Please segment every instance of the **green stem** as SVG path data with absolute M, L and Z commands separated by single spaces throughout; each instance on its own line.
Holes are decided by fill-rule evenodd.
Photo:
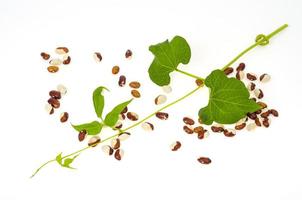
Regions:
M 264 46 L 264 45 L 268 44 L 270 38 L 271 38 L 275 35 L 283 30 L 289 26 L 286 24 L 283 25 L 271 33 L 266 36 L 264 35 L 258 35 L 260 36 L 259 40 L 255 40 L 257 41 L 252 45 L 247 48 L 240 53 L 233 59 L 221 69 L 224 70 L 230 66 L 235 62 L 241 57 L 249 51 L 256 47 L 256 46 L 260 45 Z
M 134 124 L 122 130 L 118 130 L 118 133 L 114 134 L 115 135 L 110 136 L 98 143 L 99 144 L 107 141 L 118 136 L 121 133 L 133 128 L 137 126 L 148 119 L 155 115 L 156 113 L 161 111 L 179 102 L 188 97 L 194 93 L 204 85 L 201 85 L 185 95 L 161 108 L 157 110 L 151 114 Z M 68 158 L 69 157 L 80 153 L 86 150 L 91 148 L 93 146 L 88 146 L 72 153 L 62 157 L 62 159 Z M 56 161 L 56 159 L 53 159 L 48 161 L 43 164 L 34 172 L 30 178 L 32 178 L 44 167 L 48 164 Z
M 203 80 L 204 82 L 204 78 L 202 78 L 198 76 L 184 71 L 178 69 L 174 70 L 176 71 L 183 74 L 191 77 L 197 79 Z

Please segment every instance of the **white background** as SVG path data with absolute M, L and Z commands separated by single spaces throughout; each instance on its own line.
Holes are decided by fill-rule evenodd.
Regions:
M 301 34 L 302 5 L 300 0 L 206 1 L 141 1 L 137 0 L 117 1 L 92 0 L 76 1 L 0 0 L 0 87 L 1 91 L 0 186 L 0 199 L 6 200 L 19 199 L 155 199 L 275 199 L 302 199 L 301 124 Z M 147 47 L 177 35 L 185 37 L 191 46 L 192 56 L 190 64 L 180 68 L 204 77 L 212 70 L 225 64 L 238 53 L 253 42 L 256 35 L 260 33 L 268 33 L 286 22 L 290 26 L 271 40 L 268 46 L 258 47 L 239 61 L 247 63 L 247 71 L 258 73 L 268 72 L 272 77 L 272 82 L 261 86 L 265 94 L 264 101 L 280 111 L 280 117 L 273 120 L 270 129 L 260 128 L 253 132 L 240 132 L 235 138 L 227 138 L 216 134 L 203 141 L 197 140 L 194 136 L 186 135 L 182 130 L 182 116 L 196 117 L 197 110 L 206 104 L 208 95 L 205 89 L 169 109 L 170 119 L 164 122 L 154 118 L 149 120 L 155 124 L 155 131 L 151 133 L 144 133 L 139 126 L 131 131 L 132 137 L 122 145 L 126 156 L 119 162 L 103 154 L 100 147 L 83 152 L 73 164 L 78 170 L 69 170 L 61 168 L 55 163 L 48 165 L 33 179 L 28 179 L 32 172 L 43 162 L 53 158 L 60 152 L 68 154 L 86 145 L 77 141 L 77 133 L 70 127 L 69 123 L 61 124 L 58 119 L 60 112 L 69 111 L 71 123 L 83 123 L 96 119 L 91 100 L 92 91 L 98 86 L 105 85 L 112 91 L 106 94 L 106 112 L 116 104 L 130 98 L 130 87 L 121 88 L 117 87 L 117 77 L 110 74 L 112 65 L 120 65 L 122 74 L 126 75 L 129 80 L 139 80 L 142 84 L 142 97 L 131 104 L 130 109 L 143 117 L 157 108 L 153 102 L 154 97 L 161 93 L 161 89 L 153 84 L 148 78 L 147 69 L 153 58 Z M 56 74 L 49 74 L 46 69 L 48 64 L 39 57 L 41 51 L 53 52 L 56 46 L 68 46 L 73 63 L 64 67 Z M 48 98 L 48 91 L 55 88 L 60 82 L 68 87 L 68 95 L 63 98 L 61 108 L 55 115 L 49 116 L 44 112 L 44 105 Z M 173 91 L 168 97 L 169 102 L 181 96 L 195 87 L 194 79 L 174 73 L 172 83 Z M 168 145 L 175 140 L 180 140 L 184 146 L 177 152 L 171 152 Z M 195 160 L 199 156 L 209 156 L 212 160 L 212 164 L 207 166 L 201 165 Z M 98 65 L 92 58 L 93 51 L 101 51 L 104 60 Z M 124 51 L 129 48 L 135 53 L 130 62 L 124 59 Z M 106 131 L 107 136 L 113 133 Z

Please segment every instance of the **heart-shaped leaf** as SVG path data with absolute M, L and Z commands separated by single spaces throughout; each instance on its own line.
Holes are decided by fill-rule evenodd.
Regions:
M 205 84 L 210 90 L 210 95 L 208 105 L 199 111 L 199 116 L 203 123 L 209 125 L 213 123 L 213 121 L 223 124 L 231 124 L 235 123 L 244 117 L 250 112 L 254 112 L 262 108 L 258 104 L 249 98 L 249 92 L 245 86 L 241 81 L 234 78 L 229 78 L 225 75 L 223 71 L 219 70 L 214 70 L 205 80 Z
M 106 116 L 104 122 L 107 126 L 113 127 L 117 122 L 120 114 L 123 110 L 132 100 L 131 98 L 131 100 L 124 102 L 118 105 L 111 110 Z
M 160 86 L 167 85 L 170 83 L 170 73 L 177 69 L 177 68 L 180 63 L 184 64 L 188 64 L 190 60 L 191 56 L 191 52 L 190 47 L 184 38 L 179 36 L 175 36 L 170 43 L 168 40 L 161 43 L 154 45 L 150 45 L 149 49 L 154 55 L 155 57 L 148 70 L 150 78 L 154 83 Z
M 71 158 L 65 158 L 63 161 L 62 154 L 63 153 L 61 153 L 57 155 L 56 158 L 57 163 L 61 166 L 64 167 L 71 169 L 76 169 L 70 166 L 70 165 L 74 160 L 75 158 L 79 156 L 79 154 L 78 154 Z
M 96 88 L 93 93 L 93 100 L 94 108 L 96 113 L 99 118 L 102 118 L 102 115 L 104 107 L 104 95 L 103 97 L 102 92 L 105 88 L 105 90 L 110 91 L 105 87 L 101 86 L 97 88 Z
M 79 125 L 72 125 L 75 130 L 79 131 L 86 130 L 88 135 L 96 135 L 100 133 L 102 129 L 103 125 L 104 124 L 102 124 L 97 121 L 94 121 L 92 122 Z

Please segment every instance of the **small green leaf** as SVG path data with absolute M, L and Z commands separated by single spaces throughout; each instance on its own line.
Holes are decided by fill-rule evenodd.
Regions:
M 180 63 L 184 64 L 188 64 L 190 60 L 191 56 L 191 52 L 190 47 L 186 40 L 179 36 L 175 36 L 170 43 L 168 40 L 161 43 L 154 45 L 150 45 L 149 49 L 154 55 L 155 57 L 148 70 L 150 78 L 154 83 L 160 86 L 167 85 L 170 83 L 170 78 L 169 74 L 178 68 L 177 67 Z
M 219 70 L 214 70 L 205 80 L 205 84 L 210 90 L 210 96 L 209 101 L 207 106 L 199 110 L 199 116 L 204 124 L 210 125 L 214 121 L 218 123 L 225 124 L 231 124 L 235 123 L 244 117 L 245 117 L 248 112 L 255 112 L 261 108 L 257 103 L 249 98 L 249 93 L 243 82 L 234 78 L 229 78 L 225 75 L 223 71 Z
M 103 125 L 104 124 L 102 124 L 97 121 L 94 121 L 89 123 L 78 125 L 72 125 L 73 128 L 78 131 L 86 130 L 87 131 L 88 135 L 96 135 L 100 133 L 102 129 Z
M 62 165 L 62 152 L 56 156 L 56 161 L 61 165 Z
M 79 154 L 77 155 L 72 158 L 67 158 L 65 159 L 63 164 L 61 165 L 64 167 L 72 169 L 76 169 L 70 166 L 70 165 L 74 160 L 75 158 L 79 156 Z
M 104 95 L 103 97 L 102 92 L 105 88 L 105 90 L 110 91 L 105 87 L 101 86 L 97 88 L 96 88 L 93 93 L 93 98 L 94 108 L 96 113 L 99 118 L 102 118 L 102 114 L 104 107 Z
M 119 116 L 119 115 L 123 110 L 132 100 L 131 98 L 131 100 L 124 102 L 118 105 L 111 110 L 112 111 L 108 113 L 105 118 L 104 123 L 108 126 L 112 127 L 113 126 L 117 123 Z

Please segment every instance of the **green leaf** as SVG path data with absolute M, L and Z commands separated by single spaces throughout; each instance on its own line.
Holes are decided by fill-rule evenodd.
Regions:
M 77 155 L 72 158 L 67 158 L 65 159 L 63 164 L 61 165 L 64 167 L 72 169 L 76 169 L 70 166 L 70 165 L 74 160 L 75 158 L 79 156 L 79 154 Z
M 105 87 L 101 86 L 97 88 L 96 88 L 93 93 L 93 100 L 94 108 L 96 113 L 99 118 L 102 118 L 102 115 L 104 107 L 104 95 L 103 97 L 102 92 L 105 88 L 105 90 L 110 91 Z
M 89 123 L 78 125 L 72 125 L 75 130 L 79 131 L 86 130 L 88 135 L 96 135 L 100 133 L 102 129 L 103 125 L 104 124 L 102 124 L 97 121 L 94 121 Z
M 205 84 L 210 90 L 210 96 L 209 101 L 207 106 L 199 110 L 199 116 L 204 124 L 210 125 L 214 121 L 218 123 L 225 124 L 231 124 L 235 123 L 244 117 L 245 117 L 248 112 L 255 112 L 261 108 L 257 103 L 249 98 L 249 92 L 245 86 L 244 83 L 234 78 L 229 78 L 225 75 L 223 71 L 219 70 L 214 70 L 205 80 Z
M 167 85 L 170 83 L 170 73 L 177 69 L 177 68 L 180 63 L 184 64 L 188 64 L 190 60 L 191 56 L 191 52 L 190 47 L 184 38 L 179 36 L 175 36 L 170 43 L 168 40 L 161 43 L 154 45 L 150 45 L 149 49 L 154 55 L 155 57 L 148 70 L 150 79 L 156 84 L 160 86 Z
M 105 118 L 104 123 L 108 126 L 112 127 L 113 126 L 117 123 L 119 116 L 119 115 L 123 110 L 132 100 L 131 98 L 131 100 L 124 102 L 118 105 L 111 110 L 112 111 L 108 113 Z
M 61 165 L 62 165 L 62 152 L 56 156 L 56 161 Z

